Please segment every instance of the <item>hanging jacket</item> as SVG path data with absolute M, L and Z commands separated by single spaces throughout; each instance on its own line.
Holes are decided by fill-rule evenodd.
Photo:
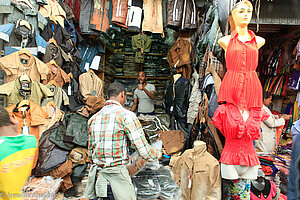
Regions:
M 44 4 L 40 5 L 39 10 L 40 13 L 45 17 L 50 17 L 50 16 L 54 18 L 63 28 L 64 26 L 64 19 L 66 18 L 66 14 L 62 7 L 61 7 L 57 1 L 50 0 L 46 0 L 47 2 L 47 4 Z
M 77 22 L 79 22 L 80 13 L 81 1 L 82 0 L 75 0 L 77 1 L 71 0 L 65 0 L 65 3 L 71 7 L 73 12 L 74 12 L 74 15 Z
M 83 38 L 81 36 L 77 31 L 75 28 L 75 27 L 71 20 L 70 22 L 68 19 L 65 19 L 64 22 L 64 27 L 67 32 L 68 32 L 73 43 L 73 46 L 76 46 L 76 44 L 82 42 Z
M 119 25 L 120 26 L 127 28 L 126 23 L 128 8 L 128 0 L 114 0 L 112 1 L 113 7 L 113 13 L 111 21 L 114 23 Z
M 135 62 L 138 63 L 144 63 L 144 53 L 146 52 L 150 52 L 152 41 L 147 35 L 143 34 L 139 34 L 132 37 L 132 50 L 136 52 L 135 57 Z
M 21 49 L 22 37 L 20 30 L 20 24 L 19 26 L 20 21 L 17 21 L 16 24 L 5 24 L 0 26 L 0 39 L 2 39 L 6 42 L 5 46 L 8 47 L 19 47 L 15 50 L 19 50 Z M 27 35 L 28 39 L 28 41 L 25 47 L 37 47 L 37 52 L 39 52 L 43 54 L 45 54 L 47 43 L 40 35 L 36 33 L 36 29 L 31 25 L 31 30 L 29 30 Z M 8 56 L 7 52 L 5 52 Z
M 78 45 L 78 49 L 82 59 L 80 67 L 82 73 L 85 73 L 91 64 L 93 60 L 96 55 L 103 54 L 105 53 L 104 49 L 102 45 L 96 42 L 84 40 L 83 42 Z
M 191 64 L 191 63 L 190 55 L 191 45 L 190 41 L 183 39 L 179 37 L 173 46 L 168 53 L 167 58 L 167 60 L 171 68 L 178 68 L 184 65 Z
M 128 30 L 133 31 L 140 32 L 142 18 L 143 12 L 143 0 L 130 0 L 129 2 L 128 0 L 128 5 L 127 22 Z
M 167 25 L 170 27 L 175 27 L 183 30 L 184 29 L 196 29 L 197 27 L 197 8 L 195 0 L 170 0 L 172 1 L 168 1 L 167 8 Z
M 166 87 L 166 90 L 164 98 L 164 103 L 166 111 L 171 115 L 172 115 L 177 119 L 186 119 L 189 101 L 190 96 L 191 86 L 188 79 L 185 79 L 181 77 L 174 83 L 174 81 Z M 174 86 L 174 90 L 173 92 L 173 88 Z
M 143 3 L 144 14 L 144 18 L 142 28 L 143 31 L 148 31 L 154 33 L 161 33 L 163 37 L 164 35 L 163 27 L 162 8 L 162 0 L 144 0 Z
M 46 48 L 46 51 L 44 55 L 42 60 L 44 63 L 48 63 L 50 60 L 54 60 L 58 66 L 62 67 L 65 63 L 70 61 L 70 60 L 67 54 L 63 51 L 61 47 L 54 45 L 56 44 L 50 43 L 49 43 Z
M 172 170 L 174 174 L 174 179 L 181 189 L 182 193 L 183 200 L 196 200 L 216 199 L 221 199 L 221 179 L 220 166 L 218 160 L 214 158 L 211 154 L 207 152 L 206 147 L 206 143 L 199 140 L 200 144 L 192 149 L 187 150 L 181 155 L 177 161 L 175 161 L 172 158 L 170 165 L 173 166 Z

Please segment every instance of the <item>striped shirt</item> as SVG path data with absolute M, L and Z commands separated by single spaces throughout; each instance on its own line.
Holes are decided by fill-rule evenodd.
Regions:
M 129 159 L 128 150 L 128 139 L 129 139 L 140 155 L 146 160 L 151 159 L 156 159 L 160 156 L 160 152 L 157 151 L 150 146 L 145 138 L 143 130 L 139 121 L 134 113 L 124 108 L 119 102 L 112 100 L 108 100 L 105 104 L 103 108 L 91 118 L 88 122 L 89 140 L 89 155 L 93 163 L 97 164 L 101 167 L 110 167 L 114 166 L 127 164 Z

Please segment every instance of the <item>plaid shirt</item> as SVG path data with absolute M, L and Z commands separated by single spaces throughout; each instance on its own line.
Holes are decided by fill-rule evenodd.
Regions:
M 151 159 L 157 159 L 160 155 L 160 153 L 153 149 L 148 143 L 144 135 L 143 130 L 139 121 L 133 112 L 126 110 L 119 102 L 112 100 L 108 100 L 105 104 L 103 108 L 97 113 L 88 121 L 89 141 L 89 155 L 92 161 L 97 164 L 101 167 L 109 167 L 126 164 L 128 163 L 129 158 L 127 146 L 127 137 L 136 148 L 140 155 L 146 160 Z

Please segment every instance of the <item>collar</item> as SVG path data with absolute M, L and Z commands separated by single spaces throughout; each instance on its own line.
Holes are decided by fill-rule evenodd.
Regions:
M 256 36 L 254 32 L 250 30 L 248 30 L 248 34 L 249 33 L 251 37 L 250 41 L 252 41 L 255 37 Z M 238 37 L 238 33 L 236 30 L 231 33 L 231 38 L 237 38 Z
M 251 184 L 251 192 L 256 196 L 259 198 L 263 197 L 262 196 L 266 199 L 270 194 L 271 188 L 271 184 L 269 180 L 264 179 L 265 185 L 264 189 L 261 191 L 256 188 L 255 188 L 254 184 Z
M 116 105 L 124 107 L 118 102 L 119 101 L 114 100 L 107 100 L 104 105 L 105 106 L 112 105 Z
M 58 108 L 57 108 L 55 104 L 51 104 L 50 102 L 48 103 L 47 104 L 44 109 L 48 115 L 48 118 L 46 119 L 51 119 L 54 117 L 52 116 L 51 115 L 51 107 L 54 107 L 55 109 L 55 119 L 57 119 L 57 121 L 63 121 L 64 116 L 64 112 L 63 112 Z

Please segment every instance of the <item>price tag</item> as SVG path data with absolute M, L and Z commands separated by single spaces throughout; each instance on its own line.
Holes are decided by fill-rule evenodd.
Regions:
M 27 126 L 23 126 L 22 129 L 22 134 L 25 135 L 29 135 L 29 127 Z
M 68 96 L 71 96 L 72 94 L 72 88 L 70 84 L 68 86 Z
M 174 108 L 172 105 L 170 108 L 170 112 L 172 112 Z
M 192 177 L 190 174 L 189 179 L 188 188 L 190 189 L 192 186 L 192 179 L 191 181 Z

